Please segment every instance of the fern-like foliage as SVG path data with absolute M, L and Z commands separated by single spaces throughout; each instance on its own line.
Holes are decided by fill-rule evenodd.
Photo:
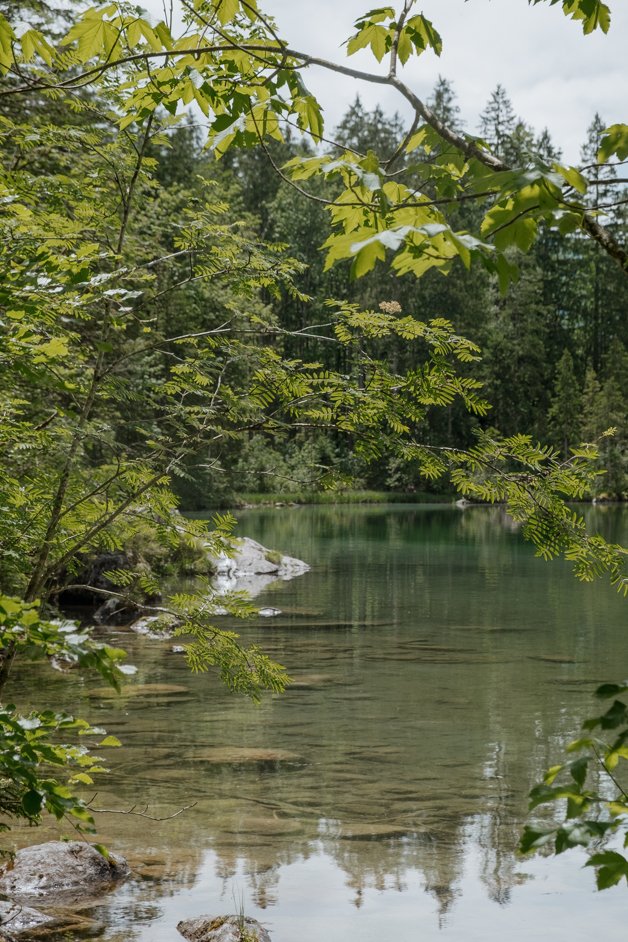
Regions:
M 572 563 L 574 572 L 578 579 L 589 582 L 606 575 L 618 591 L 628 595 L 628 550 L 620 545 L 607 543 L 601 536 L 588 534 L 583 518 L 568 502 L 583 500 L 600 473 L 597 463 L 598 451 L 594 444 L 574 449 L 570 458 L 564 459 L 553 448 L 535 443 L 530 436 L 518 435 L 505 438 L 490 430 L 478 434 L 478 443 L 467 451 L 449 450 L 440 456 L 439 468 L 450 467 L 452 480 L 463 495 L 476 500 L 491 503 L 504 503 L 513 519 L 522 524 L 523 534 L 535 545 L 537 554 L 547 560 L 562 556 Z M 434 461 L 430 454 L 427 465 Z

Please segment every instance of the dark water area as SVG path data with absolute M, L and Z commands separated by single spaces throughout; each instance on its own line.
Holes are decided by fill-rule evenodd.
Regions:
M 244 911 L 267 925 L 274 942 L 412 942 L 553 939 L 579 942 L 601 932 L 611 942 L 625 938 L 626 889 L 595 893 L 593 875 L 577 850 L 556 858 L 517 859 L 515 848 L 526 814 L 527 792 L 595 708 L 592 695 L 597 683 L 628 677 L 627 603 L 607 584 L 580 585 L 564 562 L 541 562 L 500 509 L 397 505 L 386 507 L 303 507 L 241 512 L 238 532 L 312 564 L 312 571 L 292 581 L 274 584 L 258 601 L 282 614 L 241 624 L 237 630 L 286 666 L 295 682 L 285 695 L 265 698 L 259 707 L 225 693 L 211 675 L 192 675 L 170 642 L 111 628 L 111 640 L 125 648 L 140 671 L 120 698 L 83 679 L 23 669 L 11 692 L 22 706 L 40 701 L 39 676 L 45 677 L 45 701 L 86 716 L 120 738 L 124 747 L 106 753 L 112 773 L 99 782 L 97 808 L 147 810 L 163 818 L 194 802 L 194 807 L 166 821 L 107 813 L 98 814 L 99 838 L 130 858 L 133 880 L 84 911 L 85 927 L 64 940 L 98 938 L 106 942 L 164 942 L 177 939 L 176 922 L 193 915 Z M 610 540 L 627 543 L 627 508 L 586 508 L 590 523 Z M 59 835 L 58 828 L 15 835 L 27 844 Z

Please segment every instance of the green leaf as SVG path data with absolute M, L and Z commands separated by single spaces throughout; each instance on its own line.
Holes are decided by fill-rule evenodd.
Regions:
M 11 26 L 5 17 L 0 12 L 0 72 L 5 73 L 14 61 L 14 56 L 12 43 L 15 41 L 15 34 Z
M 610 29 L 611 13 L 608 5 L 600 0 L 549 0 L 550 5 L 561 3 L 564 15 L 582 23 L 582 28 L 585 35 L 591 33 L 597 29 L 601 29 L 605 34 Z M 534 5 L 545 0 L 527 0 Z
M 352 55 L 360 49 L 370 46 L 372 51 L 379 63 L 390 49 L 392 38 L 392 31 L 380 25 L 373 24 L 369 24 L 356 35 L 350 39 L 347 45 L 348 55 Z
M 442 38 L 431 22 L 424 15 L 420 14 L 409 19 L 406 23 L 406 31 L 417 53 L 420 54 L 430 47 L 439 57 L 442 51 Z
M 21 804 L 26 815 L 30 817 L 37 817 L 40 813 L 42 809 L 43 803 L 42 795 L 38 792 L 34 790 L 29 790 L 23 795 Z
M 555 780 L 557 776 L 562 770 L 564 766 L 562 765 L 555 765 L 548 770 L 544 777 L 544 781 L 546 785 L 551 785 Z
M 53 359 L 66 356 L 68 353 L 67 341 L 60 338 L 54 338 L 40 345 L 36 349 L 36 353 L 35 362 L 41 362 L 46 359 Z
M 26 61 L 31 61 L 37 53 L 43 60 L 49 67 L 52 63 L 54 53 L 54 49 L 40 31 L 31 28 L 21 35 L 22 52 Z
M 536 850 L 552 841 L 555 832 L 553 828 L 540 829 L 526 824 L 519 845 L 519 851 L 524 854 Z
M 429 142 L 426 147 L 430 133 L 430 128 L 427 126 L 423 126 L 416 131 L 410 138 L 406 146 L 406 154 L 423 146 L 427 153 L 430 153 L 431 149 Z
M 119 122 L 119 126 L 122 131 L 129 126 L 138 119 L 138 115 L 133 111 L 132 111 L 121 118 Z
M 359 18 L 354 25 L 358 28 L 362 26 L 366 22 L 371 22 L 375 23 L 395 18 L 395 11 L 394 7 L 388 6 L 373 9 Z
M 352 277 L 359 278 L 372 270 L 378 260 L 382 261 L 385 259 L 386 253 L 384 246 L 378 241 L 372 241 L 359 250 L 354 261 L 352 268 Z
M 586 779 L 588 769 L 589 757 L 582 757 L 570 764 L 569 769 L 571 775 L 575 782 L 582 788 Z
M 614 729 L 621 725 L 628 725 L 628 709 L 622 701 L 616 700 L 609 709 L 599 720 L 599 724 L 602 729 Z
M 86 60 L 96 55 L 102 51 L 105 26 L 102 18 L 99 18 L 94 11 L 89 11 L 93 14 L 83 18 L 73 26 L 65 38 L 64 43 L 68 44 L 75 42 L 78 44 L 78 50 L 82 59 Z
M 248 0 L 247 4 L 244 7 L 244 13 L 251 22 L 255 22 L 258 17 L 258 9 L 257 0 Z
M 109 735 L 99 742 L 98 746 L 111 747 L 120 747 L 121 743 L 119 739 L 113 735 Z
M 110 860 L 111 855 L 106 846 L 99 843 L 96 843 L 91 846 L 100 853 L 106 860 Z
M 568 184 L 581 194 L 586 193 L 588 185 L 586 180 L 580 172 L 575 167 L 569 167 L 557 166 L 557 168 Z
M 298 126 L 304 130 L 310 130 L 314 138 L 321 138 L 324 130 L 321 108 L 317 100 L 311 95 L 307 95 L 302 98 L 295 99 L 293 106 L 298 116 Z
M 397 49 L 398 58 L 402 64 L 405 64 L 411 56 L 413 48 L 412 42 L 406 29 L 403 28 L 398 38 Z
M 605 698 L 616 697 L 625 693 L 628 691 L 628 684 L 614 684 L 609 683 L 598 686 L 595 692 L 595 695 L 600 698 Z
M 602 890 L 610 887 L 620 882 L 622 878 L 628 879 L 628 860 L 620 853 L 613 851 L 605 851 L 591 856 L 585 866 L 592 866 L 598 869 L 596 879 L 598 889 Z
M 515 199 L 510 199 L 492 207 L 486 215 L 482 223 L 481 231 L 484 236 L 492 238 L 496 247 L 502 251 L 511 246 L 515 246 L 523 252 L 527 252 L 535 240 L 538 229 L 538 225 L 535 219 L 527 213 L 526 201 Z
M 136 25 L 153 51 L 159 52 L 164 48 L 160 37 L 147 21 L 143 19 L 137 19 Z
M 567 799 L 567 803 L 566 816 L 569 820 L 580 817 L 586 808 L 588 802 L 580 796 L 571 794 Z
M 593 740 L 588 737 L 573 741 L 566 747 L 566 751 L 570 753 L 578 751 L 584 748 L 591 748 L 593 745 Z M 563 768 L 561 766 L 557 768 Z
M 215 7 L 219 21 L 224 26 L 231 22 L 235 17 L 239 11 L 240 5 L 239 0 L 215 0 Z
M 607 33 L 610 27 L 611 17 L 610 9 L 607 4 L 602 2 L 602 0 L 563 0 L 563 10 L 574 19 L 582 21 L 583 31 L 585 35 L 590 33 L 599 28 L 602 32 Z
M 602 163 L 606 163 L 611 157 L 615 156 L 622 161 L 628 159 L 628 125 L 624 124 L 615 124 L 608 128 L 602 136 L 600 148 L 598 154 L 598 160 Z

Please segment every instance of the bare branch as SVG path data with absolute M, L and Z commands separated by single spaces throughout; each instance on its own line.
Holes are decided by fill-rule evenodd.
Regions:
M 287 45 L 273 33 L 275 44 L 239 43 L 213 26 L 214 31 L 222 38 L 223 42 L 193 48 L 135 53 L 120 58 L 114 61 L 109 60 L 83 72 L 78 76 L 59 83 L 39 82 L 2 90 L 0 96 L 47 88 L 59 89 L 76 87 L 77 82 L 94 80 L 109 70 L 131 63 L 143 62 L 147 64 L 154 59 L 192 55 L 215 54 L 236 48 L 248 53 L 269 68 L 288 68 L 297 69 L 313 66 L 373 84 L 392 86 L 407 100 L 414 110 L 415 118 L 421 118 L 435 130 L 440 137 L 470 159 L 475 159 L 487 168 L 496 172 L 509 172 L 514 168 L 481 146 L 471 137 L 459 133 L 441 121 L 428 105 L 396 76 L 394 68 L 387 76 L 368 72 L 304 53 Z M 628 273 L 628 251 L 621 246 L 610 231 L 599 223 L 592 215 L 583 211 L 582 227 L 624 271 Z M 413 0 L 406 0 L 401 18 L 407 15 Z M 313 196 L 302 191 L 309 199 Z
M 137 810 L 138 806 L 134 805 L 128 809 L 95 808 L 90 802 L 86 805 L 92 813 L 107 814 L 133 815 L 142 817 L 152 821 L 161 822 L 171 820 L 175 818 L 196 806 L 198 802 L 194 801 L 182 807 L 174 813 L 164 816 L 155 816 L 148 813 L 148 805 L 145 805 L 143 810 Z

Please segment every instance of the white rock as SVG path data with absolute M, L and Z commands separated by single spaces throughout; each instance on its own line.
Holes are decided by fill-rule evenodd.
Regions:
M 0 872 L 0 892 L 13 898 L 50 896 L 56 898 L 61 894 L 94 895 L 101 892 L 103 888 L 125 878 L 130 871 L 124 858 L 111 854 L 108 859 L 88 843 L 76 841 L 71 842 L 53 841 L 44 844 L 36 845 L 19 850 L 10 865 L 6 865 Z
M 234 591 L 243 591 L 252 598 L 258 595 L 275 581 L 288 581 L 309 571 L 310 566 L 303 561 L 268 549 L 261 544 L 247 537 L 233 539 L 234 554 L 230 557 L 222 553 L 212 559 L 216 574 L 213 580 L 213 586 L 219 595 Z

